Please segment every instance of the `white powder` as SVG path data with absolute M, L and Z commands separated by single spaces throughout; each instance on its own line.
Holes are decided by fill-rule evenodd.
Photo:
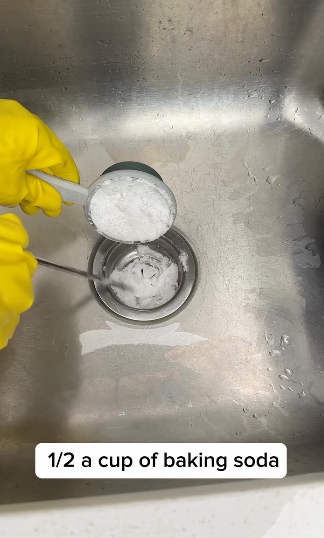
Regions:
M 185 251 L 181 251 L 180 255 L 179 256 L 179 260 L 182 266 L 184 273 L 187 273 L 188 269 L 188 255 Z
M 90 207 L 90 216 L 98 232 L 118 242 L 145 242 L 152 241 L 163 235 L 172 225 L 174 218 L 174 213 L 172 201 L 165 192 L 149 181 L 130 177 L 124 177 L 117 180 L 109 180 L 103 184 L 101 188 L 96 191 L 91 200 Z
M 130 307 L 138 309 L 150 309 L 158 307 L 168 302 L 175 294 L 178 288 L 178 267 L 171 259 L 157 252 L 152 250 L 144 245 L 137 246 L 138 257 L 121 270 L 117 268 L 112 272 L 109 279 L 111 288 L 122 303 Z M 117 284 L 116 288 L 113 283 Z M 124 285 L 126 289 L 122 289 Z

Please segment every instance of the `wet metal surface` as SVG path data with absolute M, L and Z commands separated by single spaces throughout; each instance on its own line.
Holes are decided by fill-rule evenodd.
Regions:
M 86 187 L 112 163 L 131 159 L 153 166 L 174 192 L 178 205 L 176 225 L 191 240 L 200 268 L 200 281 L 193 299 L 180 314 L 156 327 L 136 327 L 117 322 L 96 303 L 87 283 L 64 274 L 52 274 L 40 267 L 35 278 L 35 305 L 23 316 L 17 333 L 0 358 L 1 503 L 76 496 L 170 486 L 170 482 L 43 482 L 33 476 L 33 446 L 40 441 L 152 442 L 281 441 L 288 445 L 290 473 L 312 472 L 323 469 L 324 408 L 323 301 L 324 120 L 323 95 L 324 2 L 320 0 L 240 0 L 232 2 L 206 0 L 202 2 L 131 0 L 49 2 L 24 2 L 5 0 L 1 8 L 0 86 L 2 97 L 15 98 L 44 119 L 69 147 L 79 166 L 83 183 Z M 21 216 L 29 234 L 34 255 L 86 270 L 90 252 L 98 237 L 84 217 L 81 207 L 64 207 L 59 219 Z

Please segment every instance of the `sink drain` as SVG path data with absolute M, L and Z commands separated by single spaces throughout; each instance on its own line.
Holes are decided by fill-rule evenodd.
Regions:
M 118 293 L 118 289 L 111 286 L 107 286 L 99 282 L 90 282 L 90 287 L 100 305 L 112 313 L 125 319 L 141 322 L 150 322 L 160 320 L 175 313 L 187 303 L 193 293 L 197 279 L 197 261 L 188 240 L 176 229 L 172 227 L 166 234 L 155 241 L 142 245 L 116 243 L 108 239 L 101 238 L 93 248 L 89 261 L 88 272 L 108 278 L 113 272 L 123 273 L 129 267 L 143 266 L 145 272 L 145 263 L 150 271 L 163 260 L 164 264 L 174 267 L 176 264 L 178 275 L 173 297 L 166 295 L 166 302 L 156 307 L 156 301 L 152 303 L 154 307 L 148 306 L 143 309 L 143 301 L 138 301 L 138 307 L 130 306 L 126 298 L 126 294 Z M 164 301 L 159 298 L 160 303 Z

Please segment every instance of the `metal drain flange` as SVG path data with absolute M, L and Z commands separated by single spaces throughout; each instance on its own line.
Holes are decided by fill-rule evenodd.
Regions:
M 158 321 L 174 314 L 184 307 L 192 295 L 197 281 L 197 261 L 192 248 L 183 234 L 173 227 L 163 236 L 147 245 L 151 251 L 165 256 L 178 265 L 178 288 L 172 299 L 159 307 L 148 309 L 133 308 L 123 304 L 110 287 L 96 282 L 90 284 L 91 290 L 101 306 L 121 318 L 141 323 Z M 116 267 L 121 268 L 125 267 L 138 256 L 137 245 L 131 244 L 116 243 L 108 239 L 101 238 L 95 245 L 90 256 L 88 269 L 91 273 L 100 275 L 104 278 L 109 276 Z

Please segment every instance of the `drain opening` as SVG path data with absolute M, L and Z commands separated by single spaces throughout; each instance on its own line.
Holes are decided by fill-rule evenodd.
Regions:
M 142 322 L 150 322 L 160 320 L 175 313 L 186 304 L 193 293 L 197 278 L 197 262 L 191 246 L 186 238 L 177 230 L 173 228 L 162 237 L 150 243 L 143 245 L 136 245 L 117 243 L 107 239 L 101 239 L 93 248 L 89 262 L 89 271 L 110 278 L 112 283 L 109 288 L 100 283 L 89 284 L 100 305 L 112 313 L 125 319 Z
M 110 288 L 122 304 L 137 309 L 142 309 L 147 310 L 160 307 L 172 299 L 178 290 L 180 278 L 178 264 L 165 253 L 158 252 L 145 245 L 138 245 L 134 251 L 134 259 L 123 264 L 119 264 L 110 274 L 106 271 L 110 281 Z

